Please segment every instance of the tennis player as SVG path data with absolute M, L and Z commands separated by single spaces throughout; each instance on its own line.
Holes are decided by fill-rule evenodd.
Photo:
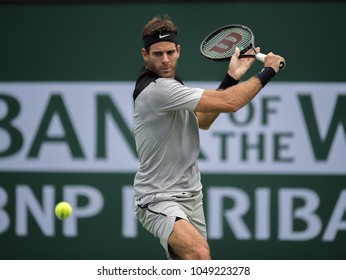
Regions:
M 265 60 L 265 66 L 259 74 L 242 83 L 238 82 L 254 62 L 254 58 L 238 58 L 240 51 L 237 49 L 229 64 L 227 73 L 218 90 L 186 87 L 176 73 L 176 69 L 181 50 L 178 40 L 178 32 L 176 27 L 168 16 L 157 16 L 150 20 L 143 28 L 142 37 L 144 45 L 141 51 L 145 64 L 136 83 L 133 94 L 134 102 L 134 111 L 133 116 L 134 134 L 140 165 L 134 179 L 136 215 L 144 228 L 157 237 L 164 248 L 168 259 L 185 259 L 204 260 L 211 259 L 210 249 L 208 244 L 205 217 L 203 207 L 203 196 L 200 172 L 198 165 L 199 147 L 199 129 L 208 129 L 221 112 L 235 112 L 250 102 L 263 87 L 276 73 L 279 69 L 279 63 L 283 58 L 272 53 L 268 54 Z

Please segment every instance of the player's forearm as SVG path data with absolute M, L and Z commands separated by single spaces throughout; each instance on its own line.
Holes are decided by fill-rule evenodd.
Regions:
M 232 112 L 236 112 L 250 102 L 257 94 L 271 79 L 275 74 L 275 70 L 271 67 L 264 67 L 257 75 L 242 83 L 229 87 L 224 90 L 204 90 L 203 94 L 196 107 L 194 112 L 207 112 L 211 113 Z
M 196 113 L 198 120 L 199 124 L 199 128 L 204 129 L 208 129 L 219 115 L 222 112 L 236 112 L 243 107 L 249 103 L 258 93 L 263 87 L 265 85 L 261 79 L 257 76 L 251 78 L 244 82 L 228 88 L 222 91 L 210 91 L 206 90 L 203 95 L 196 109 Z
M 253 77 L 248 80 L 235 86 L 228 88 L 224 91 L 226 96 L 226 100 L 230 112 L 235 112 L 237 111 L 249 103 L 258 93 L 262 88 L 263 86 L 261 82 L 258 78 L 254 77 Z
M 195 109 L 195 112 L 208 113 L 213 113 L 215 114 L 225 112 L 235 112 L 244 106 L 254 98 L 258 92 L 262 87 L 260 80 L 256 78 L 251 78 L 247 81 L 239 84 L 228 88 L 224 90 L 204 90 L 201 98 Z
M 235 112 L 250 102 L 265 85 L 275 76 L 276 72 L 272 67 L 268 66 L 262 69 L 256 76 L 251 78 L 245 82 L 232 87 L 226 89 L 225 91 L 229 93 L 232 96 L 228 99 L 231 101 L 232 112 Z

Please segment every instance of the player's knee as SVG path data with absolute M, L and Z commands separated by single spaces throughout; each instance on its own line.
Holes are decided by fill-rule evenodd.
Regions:
M 199 260 L 210 260 L 211 258 L 210 254 L 210 250 L 207 248 L 205 247 L 202 247 L 198 248 L 195 252 L 196 258 L 194 259 Z
M 177 259 L 190 260 L 209 260 L 211 259 L 209 247 L 207 246 L 192 244 L 190 246 L 186 246 L 183 251 L 176 251 L 175 253 L 175 257 L 176 255 Z

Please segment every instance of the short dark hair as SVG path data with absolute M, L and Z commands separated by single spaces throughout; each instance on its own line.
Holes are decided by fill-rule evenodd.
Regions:
M 178 30 L 177 28 L 168 15 L 158 15 L 151 19 L 143 28 L 142 35 L 142 37 L 143 41 L 146 37 L 158 34 L 169 32 L 175 33 L 176 35 L 178 34 Z

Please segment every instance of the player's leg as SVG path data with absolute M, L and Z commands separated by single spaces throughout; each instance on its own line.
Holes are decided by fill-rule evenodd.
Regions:
M 165 249 L 168 259 L 210 259 L 210 252 L 208 244 L 206 240 L 206 231 L 204 214 L 202 204 L 202 194 L 194 195 L 188 195 L 188 192 L 181 195 L 175 195 L 175 201 L 161 201 L 141 208 L 137 206 L 136 213 L 139 220 L 144 227 L 155 236 L 159 238 L 162 245 Z M 192 216 L 188 218 L 187 213 Z M 183 211 L 183 207 L 187 212 Z
M 207 260 L 211 259 L 209 246 L 206 240 L 196 229 L 191 223 L 183 219 L 179 219 L 175 222 L 173 230 L 168 239 L 168 244 L 171 250 L 178 258 L 182 259 L 203 260 Z

